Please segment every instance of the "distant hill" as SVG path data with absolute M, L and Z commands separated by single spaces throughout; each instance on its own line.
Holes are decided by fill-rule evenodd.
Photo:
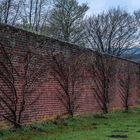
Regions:
M 124 58 L 130 59 L 136 62 L 139 62 L 140 64 L 140 48 L 136 47 L 132 48 L 129 48 L 123 55 Z

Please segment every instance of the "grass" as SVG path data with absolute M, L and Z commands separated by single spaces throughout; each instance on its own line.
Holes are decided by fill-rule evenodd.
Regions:
M 62 118 L 57 120 L 53 122 L 46 122 L 39 124 L 33 124 L 27 127 L 24 127 L 22 131 L 16 131 L 15 133 L 14 129 L 4 130 L 0 130 L 0 140 L 140 140 L 140 109 L 136 109 L 128 113 L 118 112 L 117 112 L 102 116 L 98 115 L 94 115 L 78 117 L 63 119 Z

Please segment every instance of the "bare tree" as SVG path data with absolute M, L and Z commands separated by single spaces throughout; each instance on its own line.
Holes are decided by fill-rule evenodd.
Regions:
M 89 57 L 89 71 L 91 76 L 91 80 L 90 84 L 91 84 L 93 90 L 93 94 L 100 108 L 103 112 L 104 113 L 108 113 L 109 111 L 109 105 L 113 98 L 113 92 L 111 91 L 113 87 L 115 74 L 116 73 L 114 64 L 116 63 L 115 58 L 111 56 L 103 54 L 97 53 L 97 51 L 95 55 L 95 53 Z
M 12 25 L 21 27 L 27 30 L 41 32 L 43 27 L 46 25 L 46 21 L 48 13 L 48 10 L 50 5 L 49 0 L 0 0 L 0 22 L 3 23 Z
M 65 1 L 67 0 L 56 0 L 54 1 L 54 5 L 53 7 L 49 13 L 48 21 L 47 21 L 48 23 L 46 27 L 46 33 L 48 33 L 48 35 L 57 39 L 59 39 L 67 42 L 79 44 L 82 44 L 83 40 L 82 42 L 83 31 L 83 27 L 81 27 L 81 24 L 85 15 L 85 14 L 88 9 L 88 8 L 87 4 L 85 4 L 79 5 L 77 1 L 78 0 L 71 0 Z
M 21 7 L 23 0 L 0 0 L 0 22 L 3 23 L 13 25 L 18 24 L 16 23 L 20 20 L 21 8 Z
M 137 38 L 138 41 L 138 47 L 140 47 L 140 36 L 139 38 L 140 32 L 140 10 L 136 10 L 138 11 L 134 11 L 134 16 L 137 28 L 139 29 L 137 29 L 138 39 Z
M 96 15 L 94 15 L 86 20 L 84 25 L 83 25 L 85 28 L 85 37 L 88 42 L 88 46 L 91 48 L 98 50 L 100 52 L 108 53 L 110 54 L 119 56 L 123 54 L 128 48 L 133 47 L 137 45 L 137 28 L 136 23 L 134 17 L 125 11 L 118 8 L 119 9 L 112 9 L 106 12 Z
M 24 28 L 30 30 L 40 32 L 42 29 L 44 25 L 45 27 L 47 16 L 48 16 L 49 0 L 25 0 L 23 6 L 23 11 L 22 18 L 24 26 Z
M 140 23 L 140 10 L 136 10 L 138 11 L 134 11 L 134 16 L 136 21 L 139 27 Z
M 0 59 L 0 79 L 1 83 L 0 88 L 0 107 L 4 112 L 4 114 L 2 114 L 3 118 L 5 119 L 13 124 L 15 128 L 20 128 L 25 118 L 24 117 L 24 113 L 28 107 L 32 106 L 32 105 L 38 101 L 41 94 L 37 92 L 38 88 L 40 88 L 43 83 L 47 82 L 48 66 L 45 62 L 46 60 L 43 56 L 36 54 L 32 53 L 29 49 L 24 55 L 25 56 L 19 58 L 22 59 L 22 64 L 18 62 L 19 59 L 17 54 L 15 58 L 15 50 L 13 55 L 12 50 L 8 50 L 4 48 L 2 44 L 0 44 L 0 50 L 1 54 Z M 19 90 L 17 85 L 19 82 L 21 86 L 22 85 Z M 15 62 L 14 58 L 15 59 L 17 60 Z
M 121 71 L 119 79 L 120 87 L 120 95 L 123 107 L 124 107 L 125 111 L 126 112 L 128 112 L 129 111 L 130 101 L 132 93 L 131 94 L 132 82 L 132 74 L 133 74 L 130 67 L 130 62 L 127 62 L 127 64 L 125 68 L 125 71 Z
M 82 63 L 81 58 L 82 60 L 82 54 L 76 53 L 78 54 L 72 54 L 69 56 L 65 56 L 61 53 L 55 55 L 54 56 L 53 54 L 51 59 L 52 69 L 52 74 L 55 80 L 57 81 L 58 85 L 56 88 L 57 90 L 57 96 L 58 98 L 64 106 L 67 111 L 67 113 L 71 116 L 73 116 L 75 112 L 76 112 L 79 107 L 78 101 L 81 96 L 80 82 L 81 84 L 83 77 L 83 70 Z
M 137 76 L 136 74 L 137 78 L 137 94 L 138 100 L 137 98 L 137 103 L 140 104 L 140 65 L 138 65 L 137 72 Z

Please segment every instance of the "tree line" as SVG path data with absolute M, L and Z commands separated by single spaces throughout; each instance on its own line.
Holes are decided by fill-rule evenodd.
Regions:
M 120 56 L 130 47 L 139 47 L 140 15 L 140 10 L 135 11 L 131 14 L 124 10 L 120 8 L 112 9 L 103 12 L 96 15 L 95 14 L 88 16 L 86 14 L 89 8 L 88 4 L 86 3 L 79 4 L 77 0 L 71 0 L 67 1 L 63 0 L 56 0 L 52 1 L 46 0 L 0 0 L 0 23 L 11 24 L 9 25 L 17 26 L 26 30 L 27 30 L 48 36 L 64 41 L 71 43 L 77 44 L 82 47 L 86 47 L 110 54 Z

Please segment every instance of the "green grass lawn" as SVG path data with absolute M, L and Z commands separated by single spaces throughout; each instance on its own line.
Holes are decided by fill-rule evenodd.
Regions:
M 59 119 L 53 122 L 48 122 L 40 124 L 34 124 L 24 128 L 23 128 L 22 132 L 21 130 L 16 132 L 12 129 L 6 130 L 0 130 L 0 140 L 140 140 L 140 109 L 137 109 L 127 114 L 127 113 L 118 112 L 109 114 L 102 117 L 98 115 L 92 115 L 88 116 L 78 117 L 63 119 Z

